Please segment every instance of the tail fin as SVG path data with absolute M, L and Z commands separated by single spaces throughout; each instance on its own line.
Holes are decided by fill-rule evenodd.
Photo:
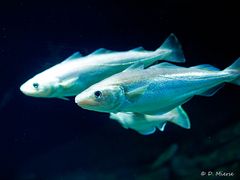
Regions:
M 176 116 L 171 122 L 182 127 L 183 128 L 190 129 L 191 126 L 189 118 L 187 114 L 181 106 L 179 106 L 172 111 L 176 111 L 173 113 L 176 113 Z
M 182 50 L 181 44 L 180 43 L 174 34 L 173 33 L 169 35 L 169 36 L 164 42 L 156 51 L 156 52 L 160 52 L 167 51 L 166 56 L 165 55 L 164 60 L 172 62 L 176 62 L 181 63 L 185 62 L 185 59 L 184 54 Z
M 240 56 L 234 63 L 225 69 L 223 70 L 226 71 L 227 71 L 234 74 L 235 75 L 236 73 L 236 78 L 230 82 L 230 83 L 240 86 Z

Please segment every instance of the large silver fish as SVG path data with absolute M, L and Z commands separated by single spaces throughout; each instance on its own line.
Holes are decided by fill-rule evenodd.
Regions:
M 167 112 L 186 102 L 195 95 L 211 96 L 226 82 L 232 83 L 240 86 L 240 58 L 230 66 L 222 71 L 210 65 L 200 65 L 187 68 L 181 67 L 168 63 L 163 63 L 144 69 L 142 65 L 136 64 L 130 67 L 122 72 L 112 76 L 90 87 L 75 97 L 75 102 L 81 107 L 85 109 L 102 112 L 132 112 L 152 115 L 155 114 L 162 114 Z
M 116 73 L 120 72 L 136 62 L 142 62 L 144 66 L 148 66 L 153 63 L 157 60 L 165 60 L 175 62 L 186 62 L 180 45 L 176 37 L 172 33 L 165 41 L 160 48 L 155 51 L 147 51 L 140 47 L 129 51 L 121 52 L 115 52 L 101 48 L 89 55 L 81 58 L 81 54 L 77 52 L 61 63 L 56 65 L 51 68 L 44 71 L 38 74 L 23 84 L 19 89 L 26 95 L 36 97 L 40 97 L 51 98 L 53 97 L 65 99 L 67 95 L 68 96 L 74 96 L 78 94 L 93 84 Z
M 160 131 L 164 131 L 167 122 L 171 122 L 184 128 L 189 129 L 190 127 L 190 122 L 188 117 L 186 113 L 182 108 L 183 107 L 179 106 L 171 111 L 161 115 L 148 115 L 136 113 L 128 112 L 126 112 L 110 113 L 110 118 L 115 120 L 119 122 L 124 128 L 129 129 L 129 128 L 134 130 L 143 135 L 148 135 L 154 133 L 158 128 Z

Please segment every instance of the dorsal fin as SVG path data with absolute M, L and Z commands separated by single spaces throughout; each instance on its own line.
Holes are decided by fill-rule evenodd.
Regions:
M 102 54 L 111 53 L 115 51 L 108 50 L 104 48 L 100 48 L 96 50 L 90 54 L 88 55 L 95 55 Z
M 144 51 L 146 50 L 142 47 L 138 47 L 136 48 L 135 48 L 129 51 Z
M 169 36 L 164 42 L 155 52 L 161 54 L 164 50 L 166 53 L 165 57 L 164 55 L 165 60 L 173 62 L 183 63 L 184 61 L 185 63 L 185 59 L 182 48 L 180 43 L 174 34 L 170 34 Z
M 65 60 L 61 63 L 63 63 L 75 60 L 83 56 L 79 53 L 81 52 L 76 52 L 73 54 Z
M 203 64 L 199 65 L 190 67 L 191 68 L 201 69 L 205 70 L 216 71 L 221 71 L 219 69 L 209 64 Z
M 167 68 L 177 68 L 175 67 L 179 68 L 179 66 L 166 62 L 162 62 L 164 63 L 157 64 L 153 66 L 148 67 L 151 68 L 164 68 L 162 67 Z
M 144 69 L 144 64 L 140 62 L 135 63 L 133 64 L 123 71 L 124 72 L 126 72 L 134 70 L 140 70 Z

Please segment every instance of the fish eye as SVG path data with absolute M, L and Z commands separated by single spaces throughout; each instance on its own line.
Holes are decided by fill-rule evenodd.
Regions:
M 33 87 L 37 89 L 39 86 L 39 84 L 37 83 L 33 83 Z
M 102 92 L 100 91 L 95 91 L 94 94 L 96 99 L 103 97 L 102 96 Z

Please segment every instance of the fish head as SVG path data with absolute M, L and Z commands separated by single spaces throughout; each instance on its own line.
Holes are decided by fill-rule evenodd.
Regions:
M 50 97 L 54 97 L 58 88 L 57 87 L 58 83 L 58 79 L 49 77 L 47 76 L 37 75 L 30 79 L 20 86 L 20 91 L 26 95 L 28 96 L 37 97 L 41 97 L 45 98 Z
M 118 85 L 97 86 L 93 85 L 75 97 L 75 101 L 78 105 L 84 109 L 86 109 L 101 112 L 116 112 L 118 107 L 121 105 L 122 99 L 124 96 L 124 91 L 122 87 Z

